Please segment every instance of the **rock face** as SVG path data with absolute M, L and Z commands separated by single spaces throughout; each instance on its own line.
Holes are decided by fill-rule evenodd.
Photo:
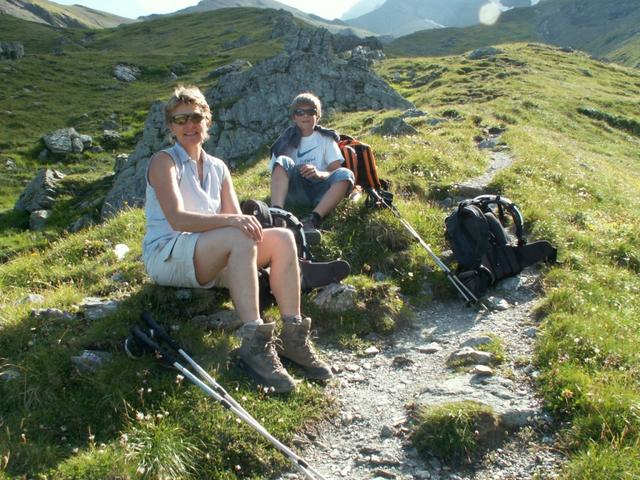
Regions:
M 348 54 L 349 60 L 337 56 L 334 42 L 339 44 L 341 48 L 358 46 L 343 39 L 337 40 L 325 29 L 298 27 L 290 15 L 280 15 L 275 21 L 272 34 L 274 38 L 285 37 L 285 51 L 273 57 L 260 62 L 251 68 L 232 71 L 221 76 L 216 87 L 205 93 L 216 120 L 210 132 L 211 137 L 205 144 L 206 151 L 225 160 L 233 166 L 256 153 L 260 148 L 271 143 L 290 123 L 288 105 L 297 93 L 311 91 L 322 99 L 324 111 L 338 112 L 377 109 L 412 109 L 412 104 L 397 93 L 369 68 L 371 60 L 361 55 Z M 117 173 L 113 188 L 107 196 L 102 212 L 103 218 L 121 209 L 124 205 L 139 206 L 144 203 L 145 171 L 151 154 L 170 144 L 162 113 L 163 104 L 159 102 L 153 105 L 145 124 L 143 138 L 123 168 Z M 375 42 L 365 39 L 364 43 L 370 51 Z
M 154 153 L 170 144 L 171 138 L 165 125 L 164 116 L 164 103 L 159 101 L 153 103 L 148 116 L 145 122 L 142 140 L 137 144 L 134 152 L 126 159 L 126 163 L 117 165 L 119 169 L 115 178 L 113 186 L 107 195 L 101 211 L 102 218 L 106 218 L 120 210 L 126 206 L 139 207 L 143 205 L 146 184 L 145 173 L 150 158 Z
M 0 59 L 9 59 L 13 60 L 22 58 L 24 55 L 24 47 L 22 43 L 17 41 L 11 42 L 4 42 L 0 41 Z
M 54 203 L 57 192 L 58 183 L 65 175 L 58 171 L 49 169 L 42 169 L 28 185 L 19 197 L 15 205 L 15 209 L 20 210 L 24 210 L 32 213 L 36 211 L 49 209 Z

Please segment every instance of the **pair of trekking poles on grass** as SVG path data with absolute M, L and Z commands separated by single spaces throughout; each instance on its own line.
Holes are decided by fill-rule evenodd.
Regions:
M 474 305 L 478 303 L 478 299 L 469 289 L 447 266 L 432 250 L 428 244 L 423 240 L 417 232 L 402 216 L 399 211 L 392 203 L 390 199 L 387 199 L 376 189 L 370 186 L 367 191 L 373 204 L 380 207 L 387 208 L 398 218 L 400 222 L 414 238 L 427 252 L 431 257 L 439 268 L 444 272 L 449 280 L 466 301 L 468 305 Z
M 131 358 L 139 358 L 146 352 L 150 352 L 158 356 L 166 363 L 176 369 L 209 396 L 213 398 L 252 428 L 269 442 L 279 451 L 307 478 L 311 480 L 326 480 L 323 476 L 315 470 L 303 459 L 297 455 L 289 448 L 274 437 L 254 418 L 212 377 L 185 352 L 183 348 L 172 339 L 161 326 L 157 324 L 149 312 L 144 312 L 141 316 L 147 327 L 146 332 L 137 326 L 133 327 L 131 334 L 125 341 L 125 351 Z M 181 364 L 176 354 L 187 362 L 196 373 Z

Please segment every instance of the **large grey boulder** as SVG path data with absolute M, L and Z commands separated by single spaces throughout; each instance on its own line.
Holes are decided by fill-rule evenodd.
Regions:
M 59 181 L 66 176 L 57 170 L 47 169 L 41 169 L 38 173 L 25 189 L 20 195 L 14 207 L 17 210 L 23 210 L 31 213 L 36 211 L 49 209 L 54 204 L 58 191 Z
M 74 153 L 80 153 L 86 148 L 90 147 L 92 143 L 92 138 L 87 135 L 81 135 L 73 128 L 63 128 L 55 131 L 44 136 L 43 140 L 46 147 L 50 152 L 59 154 Z
M 210 133 L 211 138 L 204 145 L 205 150 L 234 166 L 256 154 L 263 147 L 270 144 L 290 123 L 288 106 L 294 96 L 302 91 L 311 91 L 320 97 L 325 112 L 394 109 L 405 110 L 414 106 L 396 92 L 369 68 L 368 62 L 358 57 L 347 60 L 338 57 L 334 52 L 334 38 L 326 29 L 299 27 L 293 20 L 293 16 L 278 16 L 273 25 L 272 38 L 284 38 L 284 51 L 247 69 L 234 70 L 220 76 L 217 85 L 205 94 L 214 113 L 215 121 Z M 125 165 L 117 172 L 112 189 L 107 195 L 102 211 L 102 217 L 106 218 L 126 206 L 143 206 L 146 183 L 145 173 L 150 158 L 154 153 L 170 144 L 170 137 L 164 122 L 162 101 L 152 104 L 144 129 L 143 137 Z
M 129 83 L 135 81 L 139 76 L 141 72 L 139 68 L 135 66 L 123 64 L 119 64 L 114 66 L 113 71 L 113 75 L 117 80 Z
M 321 54 L 313 51 L 296 51 L 292 53 L 285 52 L 259 63 L 252 69 L 238 73 L 231 73 L 220 78 L 218 85 L 206 94 L 210 105 L 225 105 L 218 110 L 218 119 L 211 131 L 211 137 L 206 146 L 213 154 L 234 164 L 240 160 L 255 153 L 261 146 L 271 143 L 290 123 L 288 106 L 294 96 L 303 91 L 311 91 L 321 99 L 325 111 L 332 110 L 336 112 L 350 111 L 412 108 L 412 104 L 397 93 L 359 59 L 343 60 L 334 55 Z M 230 99 L 237 99 L 233 104 L 226 103 Z
M 22 43 L 17 41 L 9 42 L 4 42 L 0 41 L 0 59 L 9 59 L 13 60 L 22 58 L 24 55 L 24 47 Z

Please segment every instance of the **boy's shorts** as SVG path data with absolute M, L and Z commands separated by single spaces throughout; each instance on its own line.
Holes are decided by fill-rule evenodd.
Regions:
M 286 202 L 296 205 L 313 207 L 319 203 L 322 198 L 333 184 L 342 181 L 350 181 L 350 186 L 346 194 L 348 195 L 353 188 L 355 178 L 353 172 L 347 168 L 341 167 L 331 172 L 331 175 L 326 179 L 309 179 L 305 178 L 300 174 L 299 169 L 290 157 L 282 155 L 272 160 L 270 167 L 271 173 L 276 165 L 280 165 L 287 173 L 289 180 L 289 184 Z

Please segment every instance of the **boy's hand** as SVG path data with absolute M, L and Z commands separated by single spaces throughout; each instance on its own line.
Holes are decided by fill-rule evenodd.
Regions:
M 312 164 L 304 164 L 299 167 L 300 174 L 307 179 L 323 179 L 327 177 L 328 172 L 324 172 L 320 171 Z

